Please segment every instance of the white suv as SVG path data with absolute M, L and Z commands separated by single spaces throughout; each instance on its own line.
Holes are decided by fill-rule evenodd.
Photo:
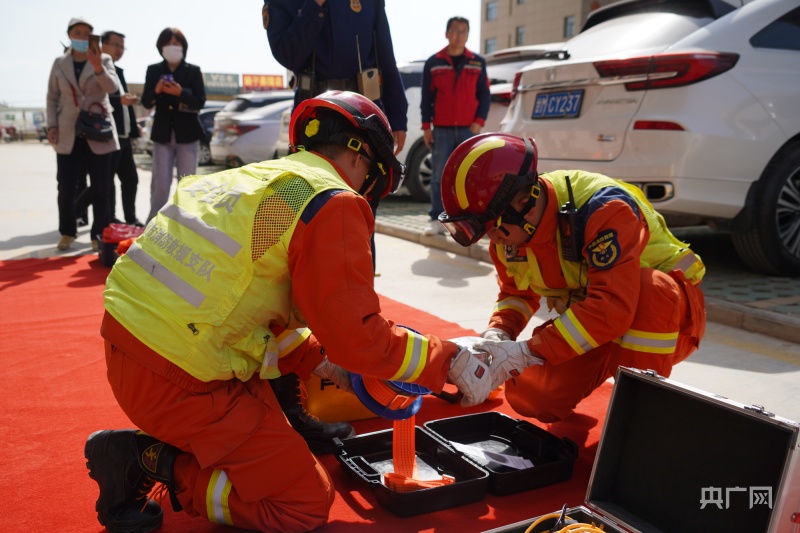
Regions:
M 671 225 L 705 224 L 730 231 L 738 254 L 752 269 L 775 275 L 800 275 L 800 9 L 797 0 L 754 0 L 725 14 L 713 11 L 721 3 L 697 1 L 685 3 L 689 11 L 624 14 L 597 24 L 568 41 L 559 59 L 539 61 L 523 70 L 515 85 L 518 91 L 503 122 L 502 131 L 535 138 L 540 154 L 539 170 L 580 169 L 603 173 L 639 185 Z

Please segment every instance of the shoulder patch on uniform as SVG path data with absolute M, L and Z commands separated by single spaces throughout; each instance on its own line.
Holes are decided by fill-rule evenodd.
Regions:
M 606 269 L 611 267 L 620 256 L 620 248 L 616 231 L 612 229 L 608 229 L 598 233 L 598 237 L 589 243 L 587 247 L 589 254 L 589 261 L 592 266 L 598 269 Z
M 267 30 L 268 26 L 269 20 L 268 1 L 267 3 L 266 1 L 262 7 L 262 19 L 263 29 Z
M 357 13 L 361 12 L 362 8 L 361 1 L 359 0 L 350 0 L 350 7 L 353 12 Z

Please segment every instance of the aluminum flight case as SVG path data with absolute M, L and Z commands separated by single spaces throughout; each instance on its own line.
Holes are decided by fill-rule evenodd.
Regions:
M 576 522 L 601 525 L 606 533 L 654 532 L 679 533 L 739 532 L 800 533 L 800 448 L 798 423 L 776 416 L 758 405 L 749 406 L 667 379 L 652 372 L 620 367 L 618 371 L 597 453 L 583 505 L 567 509 L 566 515 Z M 523 533 L 545 514 L 534 518 L 489 530 L 485 533 Z M 556 517 L 541 521 L 530 533 L 554 530 Z M 546 515 L 558 514 L 561 509 L 554 509 Z

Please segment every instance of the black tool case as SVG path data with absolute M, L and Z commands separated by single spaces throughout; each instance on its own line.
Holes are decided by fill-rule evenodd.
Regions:
M 516 469 L 486 458 L 469 456 L 489 472 L 488 491 L 493 494 L 502 496 L 549 485 L 569 479 L 572 474 L 578 451 L 578 445 L 566 438 L 560 438 L 524 420 L 519 420 L 497 412 L 485 412 L 425 422 L 424 426 L 450 443 L 456 442 L 491 452 L 528 459 L 534 466 L 526 468 Z
M 800 531 L 800 445 L 798 441 L 799 423 L 775 416 L 760 406 L 747 406 L 664 378 L 650 371 L 619 368 L 584 505 L 567 509 L 566 515 L 578 522 L 602 525 L 605 533 L 656 532 L 679 533 L 746 532 L 790 533 Z M 541 516 L 494 529 L 490 533 L 523 533 Z M 556 518 L 542 520 L 530 533 L 547 531 L 553 528 Z
M 482 500 L 486 494 L 489 474 L 476 463 L 458 452 L 447 443 L 424 428 L 417 426 L 415 430 L 415 446 L 419 473 L 418 478 L 423 480 L 440 479 L 443 474 L 455 477 L 455 483 L 443 486 L 402 493 L 390 489 L 383 484 L 383 473 L 394 471 L 392 456 L 392 429 L 373 432 L 337 442 L 336 456 L 346 471 L 364 483 L 374 494 L 377 501 L 396 515 L 404 517 L 427 513 Z

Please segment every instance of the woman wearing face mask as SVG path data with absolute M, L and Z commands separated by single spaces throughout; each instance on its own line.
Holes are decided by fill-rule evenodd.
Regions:
M 109 55 L 101 53 L 98 45 L 88 46 L 93 27 L 84 18 L 74 18 L 69 21 L 67 32 L 71 43 L 63 55 L 56 59 L 50 73 L 47 95 L 47 113 L 48 141 L 55 149 L 57 156 L 58 201 L 60 242 L 56 245 L 59 250 L 66 250 L 71 247 L 77 235 L 76 214 L 74 204 L 77 180 L 89 174 L 94 218 L 90 233 L 93 250 L 97 251 L 102 230 L 109 223 L 108 201 L 112 176 L 112 152 L 120 149 L 108 94 L 117 91 L 118 80 L 112 59 Z M 76 136 L 76 126 L 81 109 L 99 113 L 104 111 L 110 122 L 113 134 L 108 141 L 89 140 Z
M 185 61 L 188 44 L 182 32 L 176 28 L 166 28 L 160 34 L 155 44 L 164 61 L 148 66 L 141 102 L 146 109 L 156 108 L 150 137 L 154 141 L 151 189 L 151 209 L 147 220 L 154 218 L 159 209 L 165 205 L 169 197 L 173 173 L 173 167 L 177 166 L 178 178 L 196 173 L 199 141 L 205 134 L 197 113 L 205 104 L 205 88 L 200 68 Z

